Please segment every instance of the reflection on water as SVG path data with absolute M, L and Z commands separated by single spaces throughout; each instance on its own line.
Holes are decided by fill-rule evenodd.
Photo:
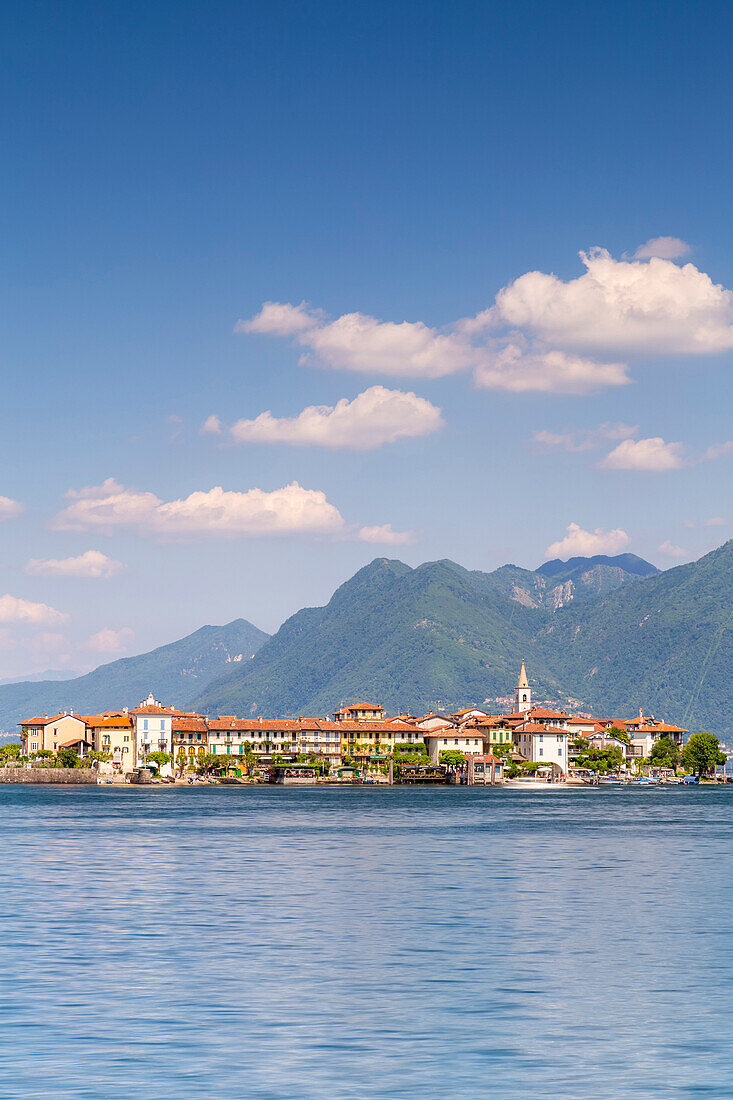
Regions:
M 731 949 L 733 882 L 731 862 L 733 790 L 679 789 L 528 792 L 467 788 L 418 790 L 37 788 L 0 786 L 2 837 L 0 940 L 0 1093 L 6 1098 L 268 1098 L 544 1098 L 733 1096 Z

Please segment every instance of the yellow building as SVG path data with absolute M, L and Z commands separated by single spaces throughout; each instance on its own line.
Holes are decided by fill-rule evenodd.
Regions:
M 110 763 L 115 771 L 131 772 L 135 765 L 133 722 L 127 710 L 105 712 L 97 715 L 84 715 L 88 733 L 96 751 L 110 754 Z
M 82 756 L 93 746 L 93 742 L 88 734 L 85 717 L 66 712 L 54 716 L 34 717 L 21 723 L 21 748 L 24 755 L 43 750 L 57 751 L 61 748 L 72 748 Z

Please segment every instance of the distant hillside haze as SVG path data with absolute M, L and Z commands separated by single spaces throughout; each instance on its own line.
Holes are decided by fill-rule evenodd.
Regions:
M 0 686 L 0 730 L 16 734 L 18 722 L 35 715 L 53 714 L 65 709 L 85 713 L 136 705 L 151 692 L 165 704 L 186 708 L 194 696 L 227 669 L 249 663 L 268 635 L 243 618 L 222 626 L 204 626 L 189 636 L 141 655 L 120 659 L 100 667 L 85 675 L 62 681 L 23 681 Z
M 392 711 L 452 710 L 512 693 L 520 659 L 525 656 L 536 696 L 604 716 L 630 717 L 640 707 L 693 729 L 708 728 L 723 735 L 733 729 L 733 663 L 731 629 L 733 541 L 695 562 L 663 572 L 634 555 L 549 562 L 535 572 L 508 565 L 489 573 L 467 570 L 450 561 L 429 562 L 414 569 L 399 561 L 376 559 L 339 588 L 325 607 L 304 609 L 286 621 L 247 665 L 229 669 L 194 699 L 197 709 L 213 713 L 323 716 L 342 704 L 366 697 Z

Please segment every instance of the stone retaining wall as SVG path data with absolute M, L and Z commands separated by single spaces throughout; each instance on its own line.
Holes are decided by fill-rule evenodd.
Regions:
M 0 784 L 96 784 L 98 774 L 96 770 L 77 768 L 41 768 L 5 767 L 0 769 Z

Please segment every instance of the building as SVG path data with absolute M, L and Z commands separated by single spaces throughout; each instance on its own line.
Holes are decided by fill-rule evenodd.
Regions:
M 531 709 L 531 690 L 529 686 L 524 660 L 523 658 L 517 685 L 515 692 L 515 712 L 519 714 L 523 714 Z
M 385 712 L 382 706 L 369 703 L 362 703 L 354 705 L 343 707 L 333 713 L 335 722 L 374 722 L 383 721 L 385 717 Z
M 133 721 L 127 709 L 117 711 L 109 711 L 96 715 L 84 716 L 87 730 L 96 751 L 110 755 L 111 770 L 125 773 L 132 771 L 135 765 Z
M 348 756 L 354 759 L 364 759 L 371 756 L 388 754 L 393 752 L 396 744 L 407 743 L 414 744 L 424 740 L 423 731 L 416 728 L 413 724 L 395 720 L 375 722 L 339 722 L 341 733 L 341 748 L 342 756 Z
M 232 757 L 231 766 L 242 766 L 248 753 L 252 753 L 268 764 L 276 756 L 289 756 L 295 758 L 300 751 L 300 733 L 302 720 L 256 718 L 252 719 L 239 719 L 232 715 L 220 715 L 217 719 L 207 719 L 208 735 L 208 751 L 214 755 Z
M 342 721 L 332 722 L 325 720 L 303 721 L 299 733 L 299 752 L 311 757 L 315 755 L 331 766 L 336 767 L 341 766 L 343 754 L 343 745 L 348 735 L 348 730 L 354 727 L 363 729 L 366 724 L 362 723 L 350 723 Z
M 425 743 L 429 757 L 435 763 L 440 763 L 440 754 L 444 751 L 457 751 L 462 753 L 466 756 L 478 756 L 483 754 L 484 742 L 483 733 L 475 727 L 469 727 L 462 729 L 447 727 L 426 732 L 423 739 Z
M 21 751 L 25 756 L 43 750 L 55 752 L 62 748 L 72 748 L 81 756 L 85 756 L 89 750 L 94 748 L 93 740 L 88 734 L 86 722 L 83 716 L 76 715 L 71 712 L 63 712 L 53 716 L 34 717 L 19 724 L 21 728 Z
M 663 737 L 670 737 L 680 749 L 682 747 L 688 730 L 657 719 L 652 715 L 645 716 L 640 708 L 638 716 L 632 719 L 615 721 L 611 723 L 626 731 L 630 738 L 628 753 L 629 757 L 648 757 L 655 741 Z
M 129 712 L 133 723 L 136 767 L 146 766 L 148 762 L 147 758 L 151 753 L 162 752 L 172 756 L 172 722 L 175 714 L 181 714 L 171 707 L 166 708 L 149 693 L 149 697 Z M 171 776 L 173 772 L 172 764 L 168 763 L 159 768 L 162 776 Z
M 194 767 L 198 759 L 209 751 L 208 744 L 208 726 L 205 718 L 198 715 L 173 715 L 171 724 L 172 736 L 172 753 L 176 767 Z
M 516 723 L 510 722 L 503 716 L 490 716 L 475 722 L 475 726 L 482 734 L 484 742 L 488 744 L 489 752 L 496 754 L 497 751 L 511 750 L 513 746 L 513 736 Z
M 558 766 L 565 775 L 568 770 L 568 730 L 560 727 L 533 721 L 528 721 L 518 726 L 514 732 L 514 743 L 516 748 L 528 762 Z

